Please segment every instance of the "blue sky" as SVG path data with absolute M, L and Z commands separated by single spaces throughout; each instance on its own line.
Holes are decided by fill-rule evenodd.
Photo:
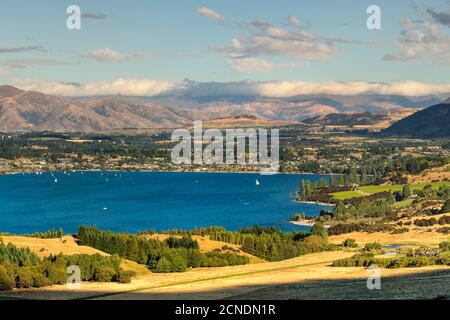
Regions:
M 168 0 L 163 1 L 49 0 L 44 1 L 2 0 L 0 14 L 0 82 L 27 86 L 38 83 L 110 83 L 119 79 L 145 79 L 168 85 L 187 79 L 202 83 L 215 82 L 229 83 L 242 81 L 265 82 L 296 81 L 310 83 L 321 83 L 329 81 L 399 82 L 412 81 L 430 84 L 448 85 L 449 81 L 450 61 L 450 2 L 446 0 L 423 1 L 339 0 L 316 1 L 296 0 Z M 66 7 L 77 4 L 83 13 L 81 30 L 67 30 L 66 25 Z M 367 7 L 376 3 L 381 9 L 381 30 L 370 30 L 366 27 Z

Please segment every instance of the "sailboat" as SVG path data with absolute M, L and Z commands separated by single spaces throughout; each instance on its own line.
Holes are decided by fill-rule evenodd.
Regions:
M 256 186 L 260 186 L 260 182 L 257 178 L 256 181 Z

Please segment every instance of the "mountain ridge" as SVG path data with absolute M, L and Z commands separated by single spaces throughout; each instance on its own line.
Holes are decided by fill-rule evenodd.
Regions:
M 22 90 L 12 86 L 0 86 L 0 131 L 49 131 L 72 132 L 97 132 L 106 130 L 137 129 L 163 129 L 185 127 L 190 126 L 196 120 L 210 120 L 235 116 L 244 114 L 260 120 L 278 122 L 298 122 L 309 118 L 331 114 L 363 112 L 367 111 L 375 113 L 421 107 L 421 101 L 429 101 L 395 96 L 300 96 L 288 98 L 267 98 L 255 97 L 232 102 L 219 98 L 210 98 L 202 101 L 197 97 L 184 97 L 180 96 L 164 97 L 147 97 L 105 96 L 70 98 L 49 95 L 39 92 Z
M 450 137 L 450 99 L 447 99 L 442 103 L 429 107 L 399 121 L 388 128 L 382 131 L 382 135 L 397 136 L 401 136 L 415 138 L 439 138 Z

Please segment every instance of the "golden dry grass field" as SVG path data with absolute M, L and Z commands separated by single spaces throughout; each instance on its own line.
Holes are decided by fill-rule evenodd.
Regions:
M 319 297 L 330 299 L 341 299 L 340 287 L 349 288 L 363 292 L 368 291 L 364 280 L 368 275 L 364 268 L 336 268 L 330 266 L 331 261 L 354 255 L 353 250 L 344 250 L 310 254 L 279 262 L 262 262 L 245 265 L 219 268 L 197 268 L 184 273 L 160 274 L 148 272 L 140 272 L 130 284 L 107 283 L 82 283 L 82 290 L 70 290 L 64 286 L 55 286 L 37 289 L 18 290 L 0 294 L 3 298 L 46 299 L 192 299 L 196 300 L 238 298 L 242 297 L 259 299 L 270 298 L 272 292 L 273 298 L 286 299 L 296 298 Z M 439 236 L 436 232 L 418 233 L 407 233 L 392 237 L 388 234 L 364 234 L 354 233 L 336 237 L 330 237 L 331 242 L 337 243 L 346 238 L 354 238 L 361 244 L 368 242 L 379 241 L 386 245 L 392 243 L 410 245 L 420 242 L 435 245 L 449 237 Z M 428 287 L 436 272 L 441 272 L 439 280 L 446 281 L 450 278 L 450 267 L 442 266 L 401 269 L 383 269 L 382 274 L 395 292 L 393 284 L 408 276 L 414 278 L 413 284 Z M 3 237 L 4 241 L 13 243 L 20 246 L 26 246 L 31 242 L 36 242 L 31 249 L 37 253 L 43 247 L 55 254 L 59 251 L 65 253 L 101 253 L 91 248 L 80 247 L 73 241 L 62 241 L 58 239 L 47 240 L 18 237 Z M 205 239 L 200 242 L 203 250 L 221 247 L 224 243 L 216 243 Z M 427 298 L 439 296 L 442 290 L 436 287 L 437 290 L 428 292 Z M 409 290 L 407 297 L 418 297 L 420 290 Z M 347 291 L 346 298 L 358 299 Z M 325 288 L 332 287 L 328 292 Z
M 397 234 L 378 232 L 373 233 L 357 232 L 334 236 L 329 237 L 329 241 L 336 244 L 341 243 L 346 239 L 350 238 L 355 240 L 359 244 L 365 244 L 371 242 L 378 242 L 384 245 L 397 244 L 402 245 L 415 246 L 426 245 L 435 246 L 444 241 L 449 240 L 450 236 L 433 231 L 419 231 L 413 230 L 405 233 Z
M 71 236 L 64 236 L 63 238 L 53 239 L 43 239 L 27 237 L 17 236 L 0 236 L 0 240 L 1 238 L 5 244 L 11 243 L 19 247 L 28 247 L 39 256 L 43 257 L 51 255 L 56 255 L 62 252 L 64 255 L 85 254 L 91 255 L 95 254 L 108 255 L 108 254 L 94 248 L 85 246 L 80 246 L 76 243 L 74 238 Z
M 65 255 L 85 254 L 90 255 L 98 254 L 108 256 L 109 254 L 91 247 L 78 245 L 72 236 L 66 236 L 56 239 L 43 239 L 18 236 L 0 236 L 5 244 L 11 243 L 19 247 L 27 247 L 29 248 L 40 257 L 44 257 L 52 255 L 57 255 L 61 253 Z M 132 261 L 124 260 L 122 263 L 122 268 L 126 270 L 130 270 L 134 271 L 138 274 L 145 274 L 149 272 L 147 268 Z

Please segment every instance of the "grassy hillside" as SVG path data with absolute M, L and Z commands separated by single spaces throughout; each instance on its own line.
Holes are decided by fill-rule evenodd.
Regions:
M 367 186 L 363 186 L 359 187 L 357 191 L 348 191 L 333 193 L 332 195 L 335 199 L 340 200 L 344 200 L 353 198 L 357 197 L 361 197 L 377 193 L 384 192 L 401 192 L 403 188 L 403 185 L 371 185 Z M 450 182 L 441 181 L 437 182 L 414 184 L 410 185 L 411 191 L 419 190 L 423 189 L 427 185 L 431 185 L 433 189 L 437 189 L 442 186 L 446 185 L 450 187 Z

